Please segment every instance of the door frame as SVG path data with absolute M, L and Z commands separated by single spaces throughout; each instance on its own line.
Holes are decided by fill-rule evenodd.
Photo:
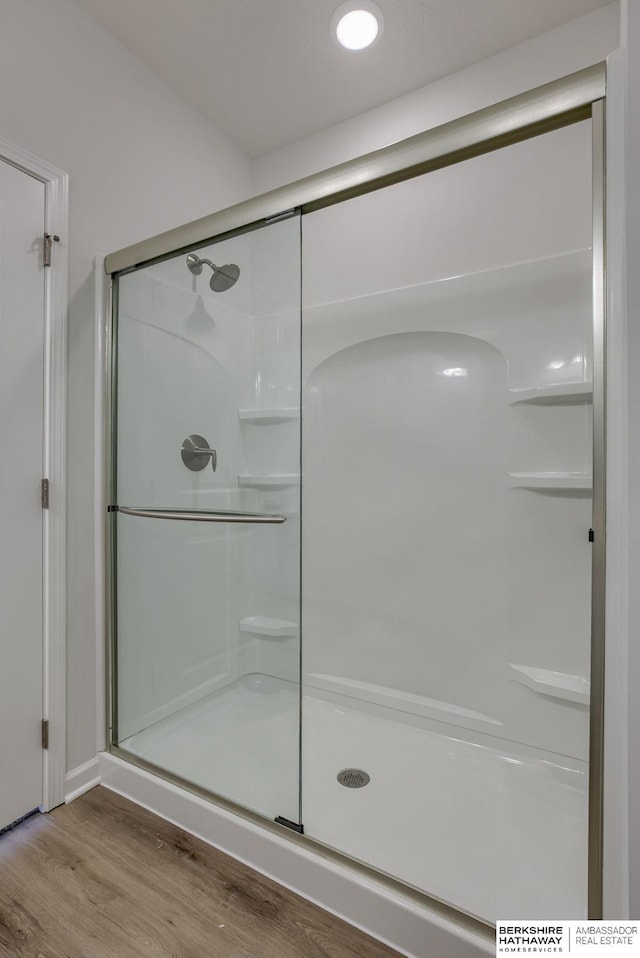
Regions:
M 43 789 L 41 811 L 48 811 L 65 801 L 66 751 L 66 408 L 68 277 L 68 203 L 69 175 L 43 160 L 8 141 L 0 139 L 0 160 L 45 184 L 44 232 L 61 237 L 53 246 L 50 268 L 45 268 L 43 323 L 44 344 L 43 397 L 43 478 L 48 478 L 50 487 L 49 507 L 43 510 L 43 678 L 42 717 L 49 722 L 48 748 L 43 749 Z

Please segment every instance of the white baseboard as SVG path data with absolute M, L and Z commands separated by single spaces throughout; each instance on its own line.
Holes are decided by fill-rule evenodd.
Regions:
M 427 955 L 439 955 L 448 958 L 478 958 L 495 953 L 495 943 L 487 931 L 486 937 L 461 919 L 459 924 L 437 910 L 384 885 L 371 877 L 323 855 L 322 851 L 287 838 L 188 792 L 104 751 L 98 757 L 102 785 L 146 808 L 247 865 L 411 958 L 423 958 Z
M 69 803 L 100 783 L 100 772 L 98 758 L 96 757 L 77 767 L 66 774 L 65 787 L 65 803 Z

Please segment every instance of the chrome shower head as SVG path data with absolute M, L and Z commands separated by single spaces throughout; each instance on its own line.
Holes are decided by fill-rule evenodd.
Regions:
M 207 259 L 198 257 L 196 253 L 189 253 L 186 260 L 187 266 L 191 273 L 196 276 L 201 274 L 204 264 L 208 265 L 212 270 L 212 275 L 209 284 L 210 288 L 216 292 L 222 292 L 227 290 L 233 286 L 238 280 L 240 273 L 239 267 L 235 264 L 228 264 L 219 267 L 211 261 Z
M 220 267 L 214 267 L 212 275 L 209 284 L 211 289 L 216 292 L 222 292 L 227 290 L 233 286 L 237 281 L 240 274 L 240 270 L 238 266 L 234 264 L 227 264 Z

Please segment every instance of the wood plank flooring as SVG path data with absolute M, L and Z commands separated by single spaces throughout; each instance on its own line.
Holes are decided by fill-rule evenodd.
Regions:
M 273 882 L 145 810 L 99 786 L 72 803 L 45 815 L 36 815 L 0 837 L 0 957 L 5 958 L 198 958 L 398 958 L 397 953 Z

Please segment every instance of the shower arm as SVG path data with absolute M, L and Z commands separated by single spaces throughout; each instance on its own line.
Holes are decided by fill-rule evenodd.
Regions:
M 202 271 L 202 266 L 206 264 L 215 272 L 218 270 L 218 266 L 209 259 L 200 257 L 195 253 L 190 253 L 187 257 L 187 266 L 190 272 L 194 275 L 199 275 Z

